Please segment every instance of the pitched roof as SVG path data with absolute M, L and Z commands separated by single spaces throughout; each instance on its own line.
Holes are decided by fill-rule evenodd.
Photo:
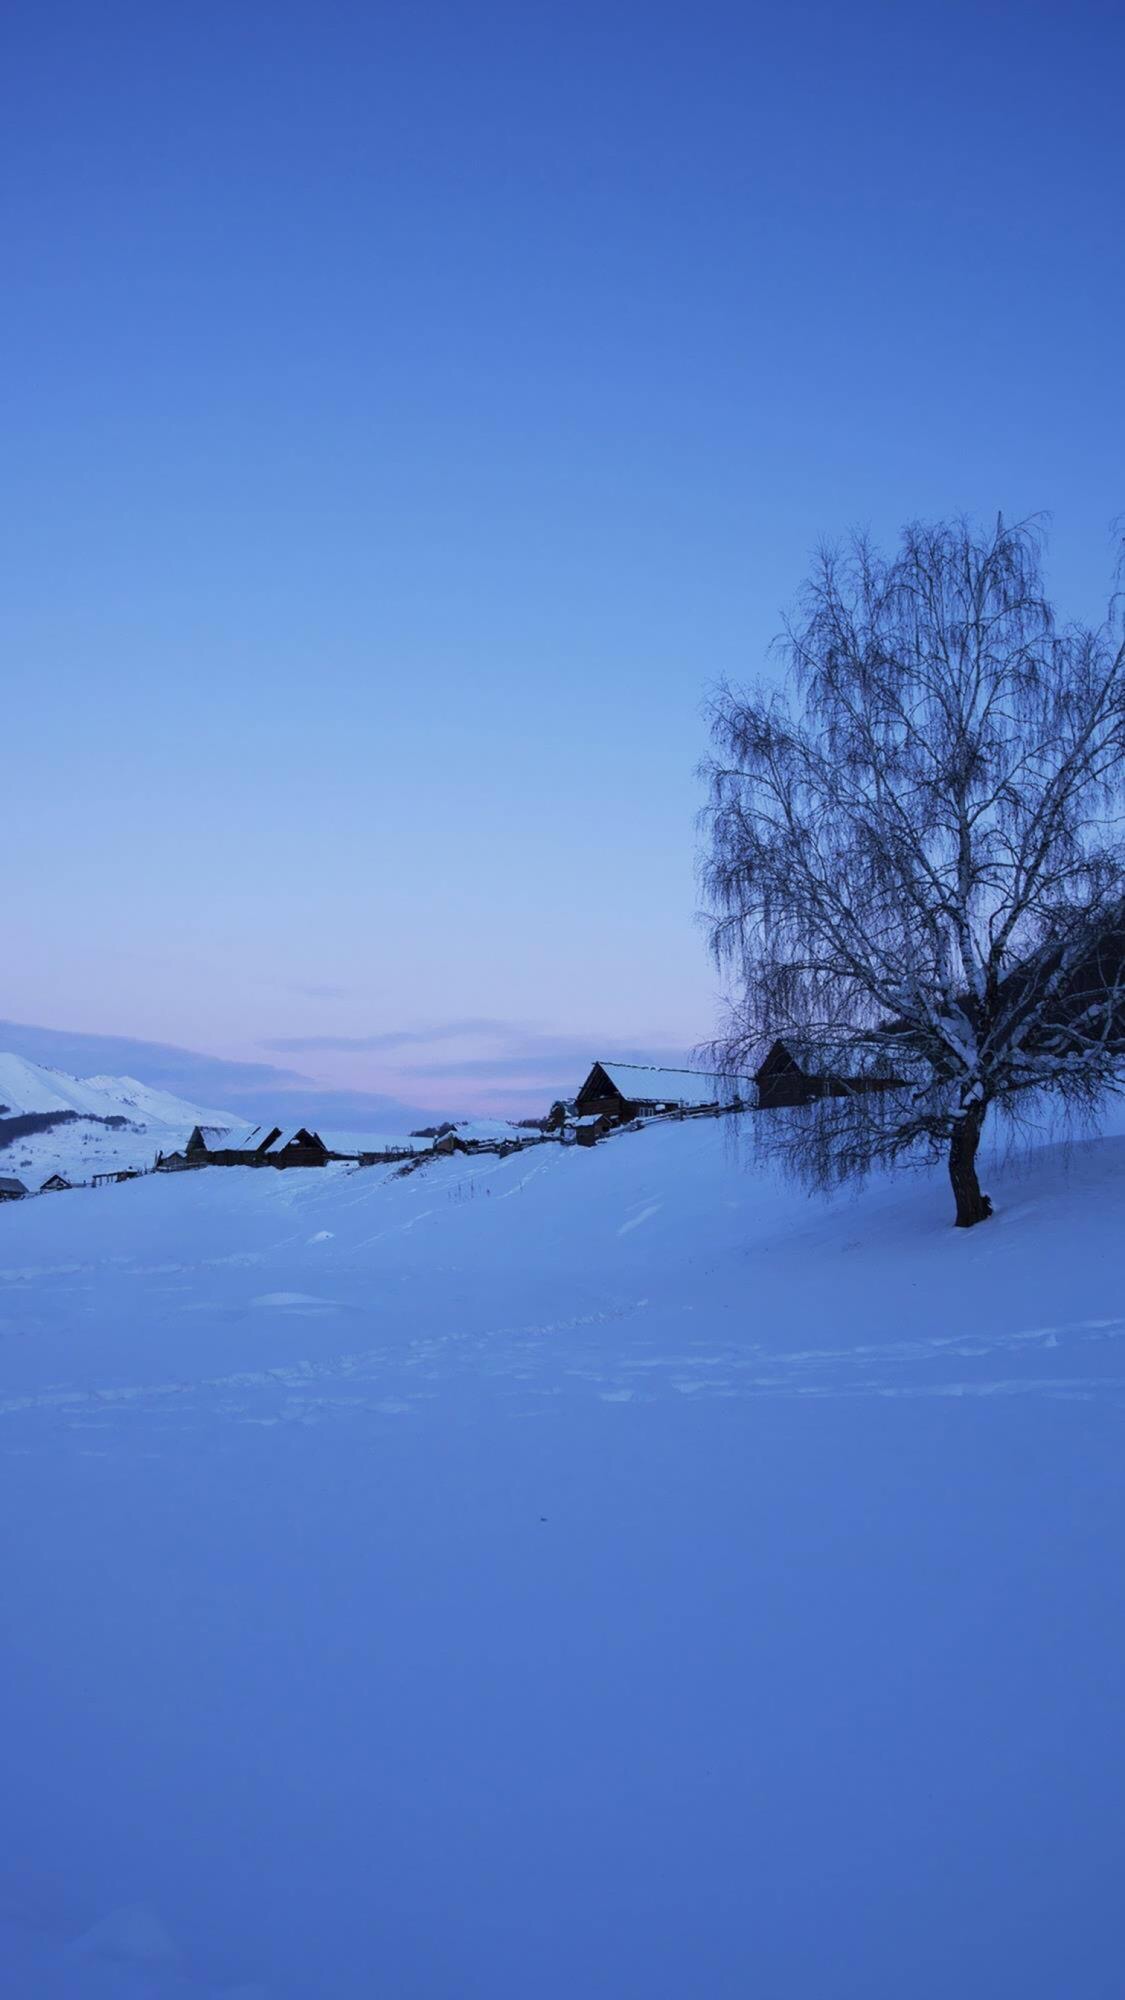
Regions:
M 276 1142 L 281 1136 L 281 1128 L 275 1126 L 269 1130 L 259 1125 L 248 1131 L 234 1129 L 214 1136 L 209 1142 L 207 1148 L 208 1152 L 220 1154 L 232 1152 L 254 1155 L 272 1154 Z
M 286 1141 L 282 1150 L 286 1150 L 290 1147 L 328 1151 L 328 1149 L 319 1134 L 303 1126 L 296 1129 Z
M 732 1077 L 686 1069 L 667 1069 L 656 1066 L 609 1062 L 596 1064 L 622 1097 L 631 1102 L 697 1107 L 732 1101 L 735 1097 L 750 1099 L 752 1095 L 751 1078 Z
M 14 1177 L 0 1176 L 0 1193 L 26 1195 L 28 1191 L 23 1182 Z
M 1009 1005 L 1027 1004 L 1032 1011 L 1042 1008 L 1041 1027 L 1048 1031 L 1077 1024 L 1091 1009 L 1116 1030 L 1115 1039 L 1121 1041 L 1121 1025 L 1125 1012 L 1125 929 L 1118 925 L 1097 935 L 1065 973 L 1060 970 L 1070 940 L 1065 938 L 1041 947 L 1007 973 L 1000 986 L 1000 999 Z M 1058 980 L 1058 988 L 1048 1001 L 1045 990 L 1052 980 Z
M 881 1060 L 893 1061 L 896 1071 L 909 1059 L 896 1044 L 888 1039 L 885 1053 L 868 1037 L 855 1046 L 842 1041 L 796 1035 L 784 1035 L 773 1042 L 756 1073 L 756 1081 L 762 1082 L 781 1074 L 799 1074 L 808 1078 L 830 1078 L 854 1081 L 861 1077 L 882 1075 L 877 1066 Z

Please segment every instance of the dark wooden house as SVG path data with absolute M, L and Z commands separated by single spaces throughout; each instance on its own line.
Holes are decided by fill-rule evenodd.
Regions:
M 1023 1047 L 1030 1053 L 1043 1049 L 1057 1056 L 1079 1052 L 1099 1039 L 1114 1054 L 1125 1054 L 1125 928 L 1118 926 L 1099 934 L 1064 971 L 1065 953 L 1073 954 L 1073 942 L 1048 943 L 1007 973 L 1001 983 L 998 998 L 1001 1007 L 1012 1017 L 1025 1020 Z M 967 997 L 960 1002 L 972 1019 L 972 1002 Z
M 50 1175 L 41 1185 L 40 1192 L 57 1191 L 64 1191 L 72 1189 L 72 1183 L 60 1173 L 56 1172 Z
M 790 1038 L 774 1042 L 756 1073 L 758 1107 L 762 1109 L 800 1106 L 828 1098 L 838 1098 L 901 1087 L 901 1078 L 871 1074 L 846 1075 L 832 1065 L 832 1052 L 813 1044 L 805 1044 Z
M 642 1065 L 596 1062 L 575 1097 L 575 1112 L 579 1118 L 595 1115 L 605 1116 L 615 1124 L 662 1113 L 738 1107 L 753 1100 L 753 1080 L 689 1070 L 676 1070 Z
M 1058 1060 L 1103 1040 L 1108 1051 L 1125 1059 L 1125 925 L 1118 924 L 1095 934 L 1086 947 L 1076 950 L 1073 937 L 1047 941 L 1003 975 L 996 998 L 997 1010 L 1011 1022 L 1022 1022 L 1022 1046 L 1027 1056 L 1042 1051 Z M 905 1076 L 874 1071 L 846 1074 L 848 1055 L 821 1043 L 789 1037 L 776 1040 L 756 1073 L 759 1107 L 770 1108 L 807 1104 L 816 1100 L 903 1088 Z M 892 1019 L 883 1024 L 888 1050 L 884 1062 L 909 1072 L 911 1065 L 908 1025 Z M 966 992 L 956 1002 L 968 1020 L 976 1024 L 978 1003 Z
M 283 1168 L 299 1166 L 304 1167 L 322 1167 L 335 1157 L 318 1134 L 305 1128 L 299 1128 L 287 1142 L 272 1155 L 271 1163 Z
M 208 1145 L 198 1127 L 193 1132 L 184 1151 L 187 1164 L 236 1165 L 260 1166 L 277 1163 L 277 1156 L 273 1149 L 281 1135 L 281 1128 L 275 1127 L 264 1133 L 261 1127 L 255 1128 L 233 1145 L 224 1144 Z
M 29 1192 L 25 1185 L 17 1178 L 9 1176 L 0 1176 L 0 1201 L 11 1201 L 26 1198 Z

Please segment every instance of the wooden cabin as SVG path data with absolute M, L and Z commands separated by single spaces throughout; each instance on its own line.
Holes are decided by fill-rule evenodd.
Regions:
M 755 1075 L 758 1109 L 770 1109 L 802 1106 L 828 1098 L 840 1098 L 902 1087 L 902 1078 L 862 1073 L 847 1075 L 832 1066 L 833 1053 L 826 1046 L 778 1038 L 772 1045 Z M 837 1061 L 846 1060 L 837 1054 Z
M 186 1163 L 231 1166 L 239 1165 L 258 1166 L 277 1163 L 277 1155 L 272 1151 L 281 1135 L 281 1128 L 275 1126 L 266 1132 L 259 1126 L 233 1144 L 207 1145 L 197 1126 L 191 1135 L 185 1153 Z
M 298 1126 L 298 1130 L 268 1157 L 269 1166 L 328 1166 L 329 1160 L 343 1160 L 357 1167 L 360 1160 L 360 1151 L 352 1140 L 338 1137 L 338 1144 L 332 1144 L 331 1138 L 322 1138 L 319 1132 L 310 1132 L 307 1126 Z
M 1074 950 L 1073 939 L 1046 945 L 1008 971 L 999 985 L 999 1008 L 1028 1014 L 1023 1043 L 1027 1055 L 1045 1046 L 1055 1058 L 1068 1053 L 1068 1031 L 1074 1026 L 1073 1048 L 1079 1050 L 1087 1043 L 1082 1024 L 1094 1019 L 1111 1047 L 1125 1052 L 1125 926 L 1117 925 L 1097 935 L 1063 973 L 1064 955 Z M 899 1074 L 846 1073 L 855 1054 L 818 1040 L 790 1037 L 775 1040 L 755 1075 L 760 1109 L 804 1105 L 825 1098 L 837 1098 L 903 1088 L 907 1078 Z M 900 1042 L 907 1024 L 891 1019 L 884 1023 L 888 1061 L 900 1069 L 911 1069 L 909 1041 L 905 1053 Z M 966 992 L 956 1003 L 973 1021 L 977 1002 Z
M 72 1187 L 72 1183 L 60 1173 L 54 1172 L 41 1185 L 40 1192 L 57 1191 L 69 1191 Z
M 595 1062 L 575 1098 L 575 1111 L 579 1120 L 592 1115 L 605 1117 L 613 1124 L 625 1123 L 639 1117 L 668 1113 L 739 1107 L 753 1100 L 753 1080 L 689 1070 L 675 1070 L 643 1065 Z
M 12 1201 L 27 1198 L 29 1191 L 17 1177 L 0 1176 L 0 1201 Z
M 283 1168 L 296 1167 L 323 1167 L 335 1156 L 317 1133 L 302 1127 L 272 1156 L 271 1163 Z

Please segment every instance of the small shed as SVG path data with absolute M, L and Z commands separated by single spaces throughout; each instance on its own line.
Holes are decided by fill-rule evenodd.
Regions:
M 597 1141 L 612 1129 L 612 1120 L 604 1113 L 594 1113 L 574 1119 L 571 1123 L 574 1141 L 580 1146 L 587 1147 L 595 1145 Z
M 465 1141 L 459 1137 L 457 1133 L 451 1130 L 433 1141 L 432 1153 L 442 1155 L 450 1155 L 468 1150 Z
M 29 1191 L 23 1183 L 18 1178 L 7 1176 L 0 1176 L 0 1201 L 10 1201 L 22 1199 L 28 1196 Z
M 753 1079 L 722 1076 L 714 1073 L 599 1061 L 595 1063 L 576 1096 L 575 1109 L 579 1118 L 604 1114 L 612 1123 L 628 1122 L 637 1117 L 663 1113 L 740 1107 L 753 1101 Z
M 62 1173 L 54 1172 L 41 1185 L 40 1192 L 71 1190 L 72 1184 Z

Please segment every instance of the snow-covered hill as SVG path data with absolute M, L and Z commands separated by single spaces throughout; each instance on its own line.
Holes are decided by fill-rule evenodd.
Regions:
M 12 1174 L 34 1190 L 53 1172 L 78 1181 L 108 1170 L 151 1165 L 156 1149 L 171 1150 L 183 1144 L 195 1124 L 216 1132 L 233 1130 L 231 1114 L 208 1111 L 130 1077 L 97 1076 L 81 1079 L 9 1053 L 0 1053 L 0 1174 Z M 50 1117 L 62 1113 L 66 1121 L 9 1139 L 13 1119 Z
M 940 1172 L 815 1204 L 738 1158 L 734 1120 L 657 1126 L 595 1147 L 433 1161 L 404 1179 L 385 1169 L 149 1177 L 93 1198 L 0 1207 L 0 1522 L 4 1522 L 6 1817 L 0 1980 L 37 2000 L 186 2000 L 243 1990 L 278 2000 L 441 2000 L 445 1997 L 740 2000 L 997 2000 L 1117 2000 L 1123 1940 L 1115 1873 L 1125 1782 L 1119 1694 L 1125 1546 L 1125 1141 L 1110 1139 L 990 1174 L 996 1220 L 956 1233 Z

